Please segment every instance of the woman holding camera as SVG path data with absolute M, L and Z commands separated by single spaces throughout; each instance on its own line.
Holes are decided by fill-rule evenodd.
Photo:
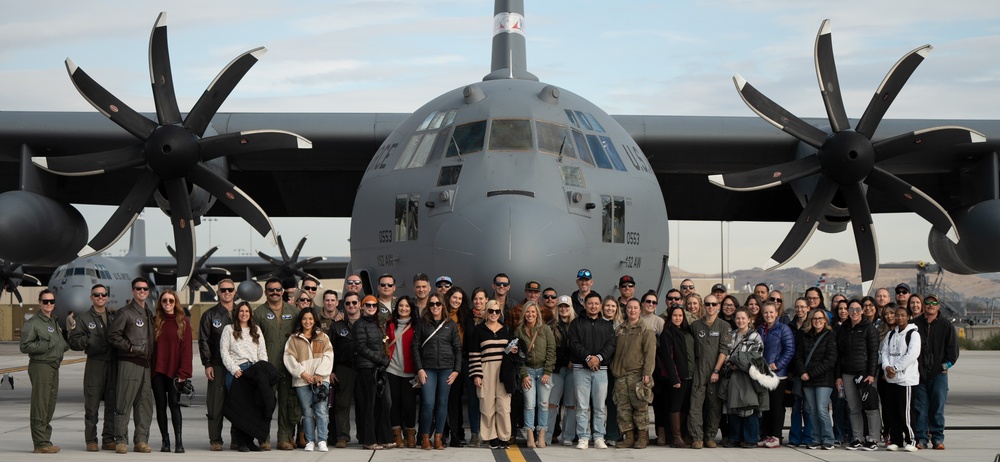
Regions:
M 307 442 L 304 450 L 326 452 L 329 422 L 327 398 L 328 397 L 330 376 L 333 368 L 333 352 L 332 343 L 327 335 L 319 329 L 315 313 L 310 307 L 300 311 L 293 330 L 285 345 L 283 361 L 291 376 L 293 388 L 299 399 L 303 416 L 302 426 Z
M 182 419 L 179 398 L 179 387 L 183 386 L 184 382 L 192 377 L 192 334 L 191 325 L 184 313 L 177 308 L 177 296 L 173 290 L 165 290 L 160 296 L 156 306 L 154 325 L 155 348 L 152 386 L 158 424 L 162 439 L 161 452 L 171 452 L 171 447 L 167 424 L 166 410 L 169 405 L 172 424 L 175 435 L 175 453 L 185 453 L 182 441 Z

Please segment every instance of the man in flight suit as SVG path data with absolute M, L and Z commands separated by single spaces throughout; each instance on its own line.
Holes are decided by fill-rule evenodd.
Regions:
M 225 376 L 225 371 L 220 352 L 221 336 L 224 328 L 232 323 L 231 314 L 234 306 L 235 290 L 235 283 L 229 278 L 219 281 L 216 291 L 219 297 L 219 303 L 205 311 L 201 317 L 199 325 L 199 338 L 198 342 L 201 361 L 208 381 L 206 396 L 206 403 L 208 426 L 208 433 L 211 451 L 221 451 L 223 446 L 222 432 L 223 422 L 222 408 L 226 397 Z M 231 444 L 235 444 L 232 439 L 231 433 Z
M 281 373 L 281 380 L 277 386 L 278 427 L 277 436 L 277 450 L 294 450 L 294 428 L 301 418 L 301 407 L 296 393 L 292 388 L 292 379 L 283 362 L 285 344 L 294 327 L 299 310 L 282 299 L 283 288 L 280 280 L 273 278 L 265 282 L 266 302 L 255 309 L 253 314 L 255 322 L 261 330 L 264 338 L 269 362 Z M 270 450 L 270 440 L 261 444 L 261 449 Z
M 127 305 L 116 312 L 109 335 L 109 343 L 117 349 L 118 369 L 116 389 L 115 429 L 116 453 L 123 454 L 127 453 L 127 433 L 129 421 L 129 412 L 133 411 L 135 429 L 133 438 L 134 452 L 149 453 L 152 449 L 148 446 L 149 430 L 153 414 L 153 399 L 151 387 L 151 362 L 155 340 L 154 333 L 154 315 L 146 303 L 150 289 L 148 280 L 143 277 L 137 277 L 132 282 L 132 299 Z
M 101 433 L 101 448 L 108 450 L 115 450 L 114 429 L 114 411 L 116 404 L 114 396 L 117 369 L 114 349 L 108 342 L 108 334 L 115 312 L 107 307 L 109 289 L 101 284 L 95 284 L 91 290 L 92 308 L 75 319 L 72 314 L 67 318 L 68 340 L 70 347 L 76 351 L 83 351 L 88 355 L 84 372 L 85 438 L 87 451 L 94 452 L 99 450 L 97 439 L 97 427 L 100 403 L 103 399 L 105 404 L 103 429 Z
M 50 423 L 54 413 L 58 393 L 59 381 L 58 372 L 64 353 L 69 347 L 62 336 L 62 332 L 53 313 L 55 306 L 55 295 L 47 288 L 39 294 L 40 311 L 23 324 L 19 350 L 29 356 L 28 373 L 31 385 L 30 431 L 35 453 L 52 454 L 60 451 L 60 447 L 51 443 L 52 428 Z

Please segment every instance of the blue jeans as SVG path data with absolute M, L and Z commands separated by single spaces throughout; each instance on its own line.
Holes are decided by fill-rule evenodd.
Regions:
M 303 429 L 307 442 L 315 443 L 319 441 L 327 441 L 329 427 L 328 400 L 323 400 L 314 402 L 311 386 L 292 387 L 300 400 L 303 418 Z M 329 382 L 323 382 L 329 391 L 330 386 Z
M 544 373 L 544 368 L 526 368 L 527 376 L 532 380 L 530 389 L 523 390 L 524 402 L 524 426 L 528 429 L 548 429 L 548 412 L 549 400 L 553 385 L 551 376 L 548 384 L 542 384 L 541 379 Z M 535 421 L 537 411 L 537 424 Z
M 838 391 L 834 390 L 831 396 L 833 415 L 833 427 L 834 437 L 836 441 L 847 443 L 851 442 L 853 437 L 848 404 L 846 397 L 841 399 L 838 395 Z
M 945 424 L 944 409 L 948 391 L 948 374 L 940 374 L 926 383 L 921 383 L 913 387 L 912 398 L 912 424 L 916 441 L 926 443 L 929 431 L 932 445 L 944 442 L 944 428 Z
M 805 405 L 804 398 L 796 396 L 793 403 L 790 419 L 790 427 L 788 440 L 790 444 L 796 445 L 801 444 L 809 444 L 811 441 L 811 430 L 812 426 L 809 418 L 805 411 Z
M 606 369 L 595 371 L 585 368 L 573 370 L 576 392 L 576 399 L 578 410 L 576 417 L 578 439 L 590 440 L 592 435 L 594 439 L 603 439 L 606 428 L 607 412 L 606 400 L 608 392 L 608 374 Z M 593 405 L 594 412 L 593 425 L 593 435 L 591 434 L 590 423 L 591 405 Z
M 552 389 L 550 393 L 550 411 L 554 409 L 557 413 L 561 403 L 565 411 L 562 422 L 562 432 L 561 437 L 563 441 L 573 441 L 576 437 L 576 405 L 575 384 L 572 369 L 564 367 L 551 376 Z M 548 423 L 548 431 L 546 434 L 546 443 L 551 444 L 555 428 L 556 419 L 552 418 Z
M 751 415 L 745 417 L 741 417 L 737 414 L 729 414 L 728 416 L 730 427 L 730 441 L 733 443 L 747 442 L 745 443 L 757 443 L 759 439 L 759 429 L 760 411 L 755 410 Z
M 232 382 L 235 377 L 227 369 L 226 372 L 225 382 L 227 392 L 231 389 Z M 239 365 L 242 372 L 249 368 L 253 364 L 250 362 L 245 362 Z
M 453 369 L 424 369 L 428 379 L 421 389 L 420 434 L 443 433 L 447 414 L 450 385 L 446 382 Z M 432 420 L 434 425 L 431 429 Z
M 811 423 L 811 442 L 814 444 L 834 444 L 834 439 L 831 414 L 827 411 L 829 406 L 832 387 L 810 387 L 806 386 L 802 388 L 805 394 L 806 412 Z

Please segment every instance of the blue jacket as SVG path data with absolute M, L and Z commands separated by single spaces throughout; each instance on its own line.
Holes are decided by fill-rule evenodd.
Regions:
M 765 333 L 765 326 L 758 327 L 757 331 L 763 340 L 764 348 L 763 356 L 768 365 L 773 363 L 778 367 L 774 372 L 777 377 L 787 377 L 789 372 L 788 368 L 794 358 L 795 350 L 795 338 L 791 328 L 787 325 L 779 322 L 775 322 L 773 327 Z

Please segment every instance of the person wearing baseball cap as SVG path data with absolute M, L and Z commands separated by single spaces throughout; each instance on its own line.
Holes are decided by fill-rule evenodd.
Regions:
M 710 294 L 717 296 L 715 297 L 720 300 L 726 297 L 728 290 L 724 284 L 718 283 L 712 286 Z
M 549 399 L 549 406 L 558 409 L 561 403 L 564 412 L 561 439 L 564 446 L 572 446 L 576 435 L 576 410 L 575 383 L 573 379 L 573 370 L 570 359 L 569 327 L 576 318 L 576 313 L 570 296 L 563 295 L 557 297 L 556 315 L 551 324 L 556 348 L 556 360 L 554 369 L 550 377 L 552 386 Z M 545 441 L 548 446 L 552 443 L 557 418 L 548 418 L 548 430 L 545 435 Z
M 585 268 L 578 270 L 576 282 L 578 290 L 573 292 L 571 296 L 573 302 L 573 306 L 576 311 L 577 317 L 581 317 L 585 315 L 584 300 L 591 292 L 598 293 L 591 290 L 593 285 L 593 275 L 590 270 Z
M 453 280 L 448 276 L 444 275 L 437 278 L 435 283 L 437 292 L 439 296 L 444 297 L 447 292 L 453 285 Z
M 624 308 L 627 304 L 628 300 L 634 297 L 636 283 L 634 278 L 629 275 L 624 275 L 619 278 L 618 288 L 620 295 L 618 298 L 619 305 Z
M 897 306 L 907 306 L 909 298 L 912 293 L 911 287 L 906 283 L 899 283 L 895 288 L 895 297 Z

